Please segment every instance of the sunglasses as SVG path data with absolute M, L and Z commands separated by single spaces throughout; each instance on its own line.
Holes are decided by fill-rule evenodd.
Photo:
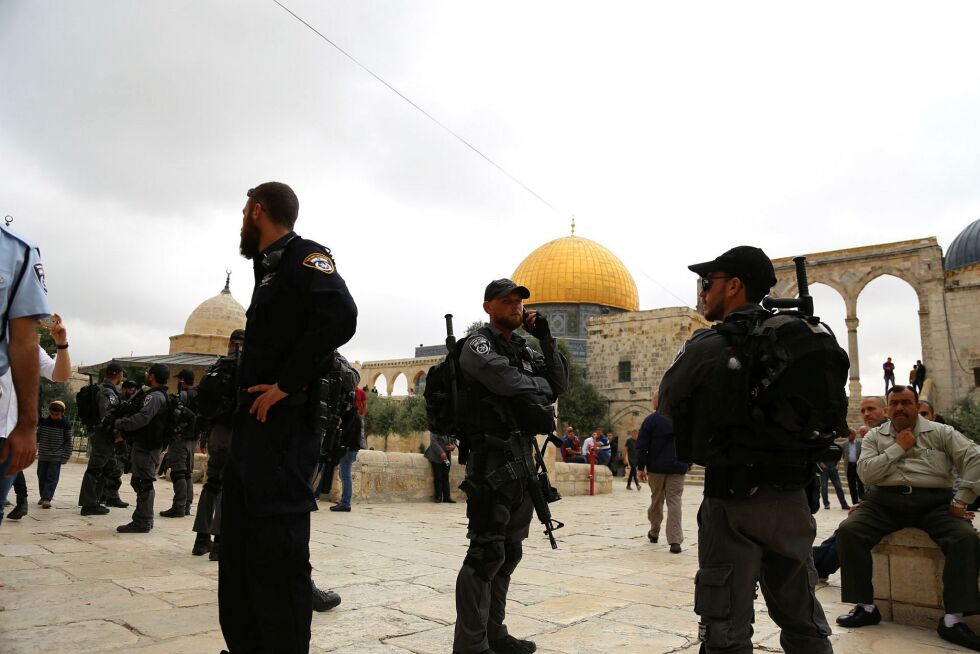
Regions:
M 732 279 L 732 276 L 724 275 L 723 276 L 707 277 L 701 277 L 700 279 L 701 291 L 705 293 L 709 291 L 712 286 L 713 282 L 717 280 L 725 280 Z

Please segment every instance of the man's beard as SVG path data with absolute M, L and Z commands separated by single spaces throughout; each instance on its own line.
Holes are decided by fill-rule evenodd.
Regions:
M 247 225 L 242 228 L 240 243 L 240 254 L 245 258 L 250 260 L 255 258 L 259 253 L 259 231 L 250 225 Z

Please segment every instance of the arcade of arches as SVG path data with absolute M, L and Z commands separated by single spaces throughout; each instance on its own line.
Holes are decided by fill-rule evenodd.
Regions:
M 444 356 L 417 357 L 416 358 L 362 362 L 356 361 L 352 364 L 359 374 L 361 379 L 361 385 L 373 390 L 382 375 L 386 381 L 385 388 L 377 388 L 379 394 L 389 396 L 393 394 L 396 381 L 400 375 L 404 375 L 410 391 L 420 395 L 424 389 L 425 376 L 430 367 L 442 361 Z

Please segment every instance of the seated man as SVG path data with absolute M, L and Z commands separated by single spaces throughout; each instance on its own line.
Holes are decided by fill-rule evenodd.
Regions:
M 562 456 L 562 460 L 567 463 L 585 463 L 586 460 L 582 453 L 579 438 L 575 435 L 572 427 L 566 428 L 566 433 L 562 440 L 562 445 L 561 450 Z
M 598 448 L 596 463 L 600 465 L 608 465 L 611 459 L 611 447 L 609 437 L 604 433 L 600 433 L 596 441 Z
M 946 614 L 939 622 L 937 632 L 945 640 L 980 652 L 980 639 L 961 619 L 963 615 L 980 613 L 980 594 L 977 587 L 980 544 L 965 507 L 977 497 L 974 486 L 980 478 L 980 448 L 951 427 L 926 420 L 918 415 L 918 397 L 913 386 L 894 386 L 887 395 L 887 412 L 890 422 L 869 430 L 864 440 L 858 466 L 858 474 L 869 488 L 860 505 L 839 527 L 837 544 L 841 567 L 841 601 L 856 604 L 850 612 L 837 618 L 837 623 L 845 627 L 858 627 L 880 623 L 881 616 L 874 602 L 871 549 L 885 536 L 903 528 L 921 528 L 936 542 L 945 555 L 943 600 Z M 954 499 L 952 494 L 953 468 L 961 471 L 963 480 Z

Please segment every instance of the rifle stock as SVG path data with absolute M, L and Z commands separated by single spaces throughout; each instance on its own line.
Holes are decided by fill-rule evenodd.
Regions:
M 323 484 L 323 492 L 329 494 L 332 488 L 334 470 L 346 452 L 346 447 L 341 444 L 342 430 L 340 426 L 341 418 L 339 410 L 344 392 L 339 374 L 327 374 L 319 379 L 317 386 L 315 423 L 317 435 L 320 440 L 321 483 Z
M 797 310 L 805 316 L 813 316 L 814 310 L 813 299 L 810 294 L 806 269 L 806 257 L 798 256 L 793 259 L 795 265 L 798 291 L 798 298 L 777 298 L 767 295 L 762 301 L 762 306 L 768 310 L 779 309 L 786 309 Z

